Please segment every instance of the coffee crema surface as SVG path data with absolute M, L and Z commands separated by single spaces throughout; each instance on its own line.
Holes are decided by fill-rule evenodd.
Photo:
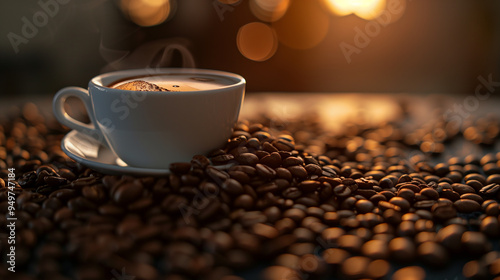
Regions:
M 123 90 L 144 91 L 159 91 L 172 92 L 195 91 L 216 89 L 234 84 L 236 82 L 226 77 L 211 75 L 185 74 L 159 74 L 157 75 L 151 75 L 134 77 L 116 81 L 107 86 L 109 87 Z

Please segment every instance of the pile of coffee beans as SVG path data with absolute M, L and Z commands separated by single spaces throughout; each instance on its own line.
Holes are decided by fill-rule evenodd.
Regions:
M 500 279 L 500 256 L 498 240 L 500 236 L 500 152 L 493 151 L 499 137 L 497 118 L 489 117 L 458 125 L 442 119 L 414 129 L 400 116 L 392 121 L 371 125 L 359 120 L 347 121 L 340 132 L 326 131 L 318 119 L 310 115 L 277 124 L 268 118 L 239 122 L 225 146 L 207 155 L 194 155 L 191 161 L 171 164 L 169 176 L 155 178 L 151 177 L 112 176 L 99 173 L 69 159 L 60 149 L 60 141 L 68 131 L 53 120 L 42 116 L 33 104 L 27 104 L 0 123 L 0 226 L 5 230 L 9 222 L 9 173 L 14 172 L 15 216 L 15 273 L 8 271 L 9 231 L 1 231 L 0 279 L 219 279 L 226 280 L 259 279 Z M 443 159 L 435 156 L 465 152 L 446 150 L 454 144 L 463 142 L 476 145 L 487 152 L 483 155 L 454 156 Z

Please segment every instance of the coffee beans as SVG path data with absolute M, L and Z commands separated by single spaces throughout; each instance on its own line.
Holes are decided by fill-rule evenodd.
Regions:
M 228 178 L 222 183 L 221 188 L 228 193 L 233 195 L 237 195 L 243 193 L 244 191 L 243 187 L 242 186 L 239 182 L 234 179 L 230 178 Z
M 477 211 L 481 211 L 481 205 L 476 201 L 469 199 L 460 199 L 456 201 L 455 200 L 454 205 L 458 211 L 458 212 L 465 213 L 471 213 Z
M 114 201 L 118 204 L 124 205 L 132 202 L 138 198 L 141 194 L 143 190 L 143 188 L 142 184 L 138 181 L 133 181 L 135 182 L 127 182 L 118 187 L 114 193 L 113 197 Z
M 420 267 L 414 266 L 410 266 L 399 269 L 395 272 L 392 277 L 392 280 L 405 280 L 407 279 L 422 280 L 426 279 L 426 274 L 424 269 Z
M 413 261 L 415 257 L 416 249 L 414 244 L 409 238 L 403 237 L 398 237 L 393 239 L 389 242 L 388 247 L 390 254 L 393 259 L 398 262 L 407 263 Z
M 435 242 L 429 241 L 425 241 L 418 246 L 417 251 L 418 258 L 428 265 L 438 268 L 444 266 L 448 263 L 449 259 L 448 253 L 444 247 L 440 244 Z
M 456 257 L 465 257 L 469 261 L 463 268 L 464 275 L 473 278 L 493 279 L 500 272 L 500 256 L 490 254 L 500 233 L 499 178 L 498 162 L 500 153 L 479 157 L 454 158 L 434 165 L 421 153 L 407 158 L 413 147 L 437 155 L 448 149 L 443 143 L 463 134 L 445 121 L 410 131 L 397 119 L 378 127 L 354 122 L 343 126 L 345 131 L 333 134 L 327 133 L 310 116 L 284 124 L 265 121 L 270 127 L 259 123 L 239 122 L 226 145 L 206 155 L 194 155 L 191 161 L 174 163 L 169 166 L 171 173 L 163 178 L 103 175 L 70 160 L 60 151 L 60 140 L 66 131 L 58 125 L 35 117 L 26 118 L 23 113 L 22 117 L 0 124 L 0 138 L 5 145 L 0 150 L 0 168 L 16 167 L 17 232 L 19 240 L 16 255 L 21 278 L 80 279 L 103 279 L 115 269 L 120 272 L 124 266 L 128 275 L 143 279 L 240 279 L 248 271 L 257 279 L 360 279 L 404 279 L 409 276 L 423 280 L 426 275 L 418 265 L 436 267 L 429 274 L 440 269 L 451 269 Z M 5 214 L 7 207 L 7 172 L 0 172 L 0 211 Z M 270 265 L 259 274 L 261 265 Z M 4 214 L 0 224 L 8 224 Z

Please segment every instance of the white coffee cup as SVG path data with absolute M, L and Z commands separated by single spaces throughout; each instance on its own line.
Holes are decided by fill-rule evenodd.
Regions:
M 165 169 L 173 162 L 190 161 L 193 155 L 206 154 L 215 149 L 222 147 L 232 133 L 233 128 L 237 121 L 245 90 L 245 79 L 236 74 L 212 70 L 177 68 L 166 68 L 162 69 L 142 69 L 113 72 L 100 75 L 91 79 L 87 90 L 77 87 L 62 88 L 55 96 L 53 102 L 53 109 L 55 116 L 60 123 L 70 128 L 91 136 L 110 148 L 120 159 L 129 165 L 136 167 Z M 169 92 L 124 90 L 108 87 L 118 82 L 147 76 L 169 80 L 170 86 L 178 80 L 181 87 L 185 86 L 189 91 Z M 86 124 L 75 119 L 68 115 L 64 108 L 66 99 L 72 96 L 82 99 L 92 124 Z

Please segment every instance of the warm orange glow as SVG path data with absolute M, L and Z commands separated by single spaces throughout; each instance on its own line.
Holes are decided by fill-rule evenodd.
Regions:
M 237 35 L 237 46 L 242 55 L 249 59 L 256 61 L 264 61 L 272 57 L 276 52 L 278 44 L 277 36 L 274 30 L 269 25 L 258 22 L 253 22 L 245 25 L 240 28 Z
M 279 41 L 290 48 L 299 49 L 309 49 L 314 47 L 320 43 L 326 36 L 329 26 L 329 16 L 322 10 L 320 5 L 316 1 L 306 0 L 293 0 L 286 14 L 279 20 L 272 23 L 277 33 Z
M 386 6 L 386 0 L 323 0 L 324 4 L 328 7 L 329 10 L 335 14 L 342 16 L 351 14 L 355 14 L 360 17 L 364 19 L 369 20 L 374 19 L 381 15 L 384 10 Z
M 121 7 L 125 14 L 135 23 L 141 26 L 152 26 L 160 24 L 166 20 L 171 12 L 171 5 L 170 0 L 121 0 Z
M 259 19 L 263 21 L 272 22 L 279 20 L 286 12 L 290 4 L 290 0 L 250 0 L 250 9 L 255 16 Z

